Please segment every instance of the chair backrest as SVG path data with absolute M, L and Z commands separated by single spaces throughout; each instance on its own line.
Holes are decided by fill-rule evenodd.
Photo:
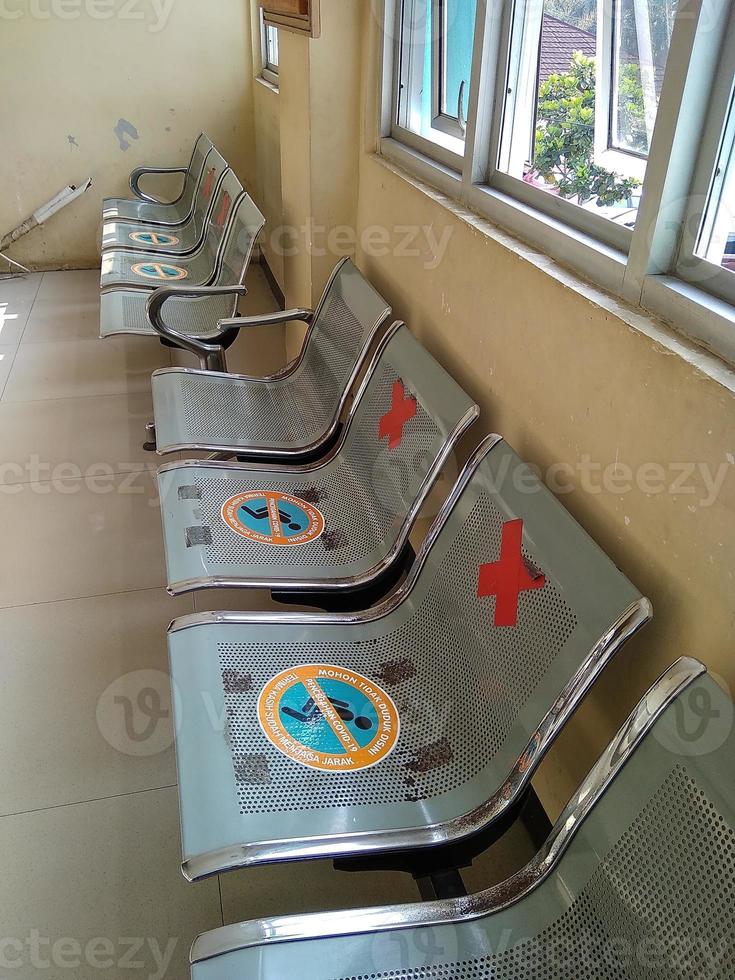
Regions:
M 211 222 L 217 223 L 221 222 L 227 199 L 224 195 L 229 195 L 232 203 L 229 219 L 225 221 L 225 232 L 219 252 L 215 276 L 211 285 L 235 285 L 243 283 L 257 237 L 265 223 L 265 219 L 248 193 L 240 188 L 239 197 L 235 192 L 235 187 L 227 175 L 221 187 L 217 202 L 211 216 Z
M 735 739 L 733 702 L 697 661 L 685 658 L 673 665 L 646 694 L 561 815 L 541 853 L 516 876 L 466 900 L 285 917 L 224 928 L 202 936 L 192 948 L 193 980 L 220 980 L 231 975 L 246 976 L 252 967 L 274 976 L 287 976 L 308 959 L 313 980 L 348 980 L 367 975 L 375 980 L 432 978 L 522 980 L 557 977 L 578 980 L 680 980 L 687 978 L 730 980 L 735 974 Z
M 349 488 L 360 487 L 363 497 L 359 511 L 368 516 L 366 524 L 383 529 L 387 535 L 392 525 L 396 530 L 423 497 L 429 481 L 433 482 L 437 467 L 456 446 L 456 441 L 479 414 L 479 408 L 446 371 L 414 337 L 405 325 L 395 325 L 385 336 L 374 356 L 374 367 L 365 376 L 356 395 L 343 438 L 334 451 L 339 463 L 339 472 L 349 471 Z M 323 410 L 321 385 L 302 385 L 299 402 L 301 414 L 307 423 L 311 413 L 320 414 Z M 359 551 L 359 534 L 354 534 L 356 541 L 335 541 L 330 549 L 329 560 L 340 564 L 353 558 L 353 546 Z M 320 377 L 331 367 L 326 363 Z
M 211 152 L 215 149 L 210 139 L 202 132 L 195 142 L 185 178 L 181 198 L 177 204 L 183 215 L 192 215 L 198 192 L 204 178 L 205 165 Z
M 204 169 L 203 177 L 199 185 L 194 201 L 192 218 L 195 236 L 197 240 L 203 236 L 208 224 L 210 216 L 215 209 L 223 180 L 228 173 L 232 173 L 225 160 L 214 147 L 207 157 Z
M 204 238 L 200 253 L 207 256 L 208 267 L 216 274 L 226 243 L 231 224 L 235 221 L 235 212 L 237 204 L 244 192 L 242 185 L 233 171 L 228 169 L 220 181 L 219 185 L 213 192 L 213 197 L 206 217 Z M 206 169 L 209 170 L 209 161 Z
M 318 427 L 340 415 L 378 329 L 385 324 L 391 313 L 391 307 L 350 260 L 345 258 L 335 268 L 327 284 L 306 337 L 299 359 L 293 369 L 279 374 L 279 380 L 294 390 L 299 389 L 299 398 L 318 422 Z

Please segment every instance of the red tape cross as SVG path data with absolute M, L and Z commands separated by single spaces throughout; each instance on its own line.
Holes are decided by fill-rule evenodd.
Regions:
M 502 535 L 500 559 L 494 563 L 482 565 L 479 572 L 477 593 L 478 597 L 497 596 L 494 622 L 495 626 L 516 626 L 518 615 L 518 601 L 521 592 L 540 589 L 544 586 L 546 580 L 544 575 L 540 573 L 532 575 L 527 568 L 522 552 L 523 521 L 519 519 L 504 523 Z
M 203 188 L 203 195 L 206 201 L 211 196 L 216 168 L 211 168 L 208 172 Z
M 217 227 L 223 227 L 229 212 L 231 202 L 231 198 L 228 192 L 225 190 L 222 200 L 220 208 L 215 220 Z
M 389 448 L 393 449 L 399 446 L 402 440 L 404 427 L 417 414 L 417 403 L 415 397 L 406 394 L 403 382 L 399 379 L 394 383 L 392 391 L 392 408 L 380 419 L 379 432 L 379 439 L 389 438 Z

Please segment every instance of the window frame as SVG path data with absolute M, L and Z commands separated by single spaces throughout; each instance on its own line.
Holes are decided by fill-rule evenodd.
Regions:
M 704 126 L 698 159 L 694 172 L 674 265 L 674 270 L 677 277 L 735 305 L 735 273 L 697 254 L 697 249 L 706 224 L 715 220 L 712 212 L 719 200 L 718 187 L 723 151 L 729 145 L 729 167 L 735 168 L 735 8 L 734 4 L 725 33 L 710 100 L 709 111 Z M 722 176 L 732 179 L 732 172 Z
M 262 6 L 260 12 L 261 54 L 261 77 L 271 85 L 277 88 L 279 87 L 279 65 L 270 61 L 270 45 L 268 33 L 271 30 L 276 31 L 276 38 L 278 29 L 275 25 L 267 23 Z
M 417 95 L 422 85 L 425 53 L 425 45 L 411 44 L 406 51 L 402 42 L 405 30 L 411 28 L 406 22 L 406 8 L 410 7 L 410 16 L 414 17 L 423 0 L 392 0 L 392 29 L 390 33 L 394 40 L 391 62 L 394 68 L 392 84 L 391 117 L 389 121 L 389 132 L 391 137 L 418 151 L 455 172 L 462 172 L 463 154 L 456 152 L 457 135 L 449 120 L 439 112 L 437 94 L 432 83 L 432 128 L 436 134 L 436 140 L 423 136 L 410 128 L 409 117 L 416 109 Z M 432 45 L 431 58 L 433 79 L 437 77 L 438 65 L 441 58 L 440 39 L 436 30 L 437 22 L 436 16 L 441 0 L 431 0 L 432 34 Z M 407 98 L 402 100 L 402 92 L 406 93 Z
M 697 150 L 707 115 L 713 116 L 710 100 L 720 64 L 721 47 L 730 15 L 735 20 L 733 0 L 681 0 L 676 16 L 635 226 L 632 230 L 498 170 L 499 155 L 513 24 L 525 0 L 477 0 L 477 15 L 464 156 L 448 155 L 443 148 L 398 126 L 396 114 L 403 0 L 381 0 L 384 14 L 379 77 L 381 81 L 378 122 L 378 153 L 454 200 L 528 242 L 631 305 L 662 318 L 735 365 L 735 296 L 726 302 L 680 277 L 677 265 L 686 200 L 700 163 Z M 602 0 L 609 8 L 614 0 Z

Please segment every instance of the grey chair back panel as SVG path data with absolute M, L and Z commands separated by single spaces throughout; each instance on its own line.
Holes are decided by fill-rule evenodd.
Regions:
M 198 242 L 205 235 L 211 213 L 215 211 L 222 181 L 229 169 L 226 161 L 214 147 L 206 160 L 204 172 L 196 193 L 192 215 L 192 237 Z M 239 190 L 234 190 L 235 197 L 242 191 L 241 185 Z M 234 189 L 240 184 L 235 177 Z
M 447 446 L 478 411 L 469 397 L 411 335 L 407 328 L 402 326 L 389 342 L 367 385 L 340 451 L 327 464 L 303 475 L 285 474 L 249 467 L 175 466 L 159 474 L 170 587 L 204 576 L 230 578 L 305 578 L 316 584 L 368 573 L 386 558 Z M 236 494 L 263 487 L 305 499 L 318 506 L 327 523 L 323 536 L 294 550 L 285 559 L 282 551 L 233 533 L 221 516 L 223 501 Z M 208 528 L 207 544 L 192 548 L 187 530 L 196 523 Z M 414 414 L 403 422 L 400 415 L 407 405 Z M 185 487 L 196 487 L 197 495 L 184 493 Z M 265 415 L 264 428 L 268 435 L 271 420 Z M 274 425 L 273 438 L 279 437 Z
M 542 853 L 516 877 L 483 893 L 453 902 L 296 917 L 244 924 L 205 935 L 193 947 L 193 980 L 220 980 L 234 976 L 288 977 L 298 968 L 316 980 L 479 980 L 540 980 L 555 977 L 578 980 L 730 980 L 735 974 L 735 748 L 732 702 L 708 675 L 686 676 L 685 660 L 677 694 L 657 719 L 650 714 L 668 674 L 652 689 L 560 819 Z M 331 938 L 298 938 L 318 936 L 320 929 Z
M 283 625 L 278 623 L 202 625 L 170 635 L 172 672 L 184 699 L 178 743 L 185 855 L 199 855 L 227 843 L 333 837 L 341 827 L 387 832 L 451 821 L 485 804 L 503 785 L 539 727 L 573 678 L 594 677 L 605 661 L 588 664 L 592 649 L 621 617 L 643 600 L 636 590 L 506 444 L 501 442 L 484 457 L 430 552 L 414 587 L 395 609 L 357 624 Z M 401 741 L 391 756 L 375 768 L 337 775 L 301 768 L 279 753 L 262 735 L 254 716 L 258 693 L 272 676 L 298 663 L 326 663 L 353 669 L 385 685 L 402 718 Z M 505 523 L 523 519 L 523 557 L 546 578 L 543 586 L 519 594 L 517 620 L 514 626 L 495 626 L 496 598 L 477 594 L 480 568 L 500 560 Z M 216 708 L 241 735 L 230 747 L 214 735 L 201 707 L 201 691 L 208 691 Z M 222 790 L 250 758 L 261 758 L 270 778 L 263 782 L 236 778 L 236 798 Z M 226 678 L 246 673 L 252 683 L 247 691 L 233 689 Z M 335 780 L 341 791 L 336 805 Z M 539 760 L 530 756 L 528 770 Z
M 222 161 L 220 155 L 209 138 L 203 132 L 196 140 L 186 176 L 182 196 L 178 206 L 182 216 L 194 211 L 194 206 L 198 191 L 206 177 L 205 166 L 210 167 L 213 162 L 213 154 Z
M 231 211 L 231 217 L 218 258 L 217 269 L 211 285 L 230 285 L 243 283 L 258 235 L 265 224 L 265 219 L 250 195 L 242 191 L 242 186 L 233 173 L 236 184 L 226 176 L 220 192 L 220 199 L 213 212 L 213 219 L 219 222 L 228 202 L 225 195 L 229 195 Z M 237 198 L 236 187 L 240 187 L 241 197 Z

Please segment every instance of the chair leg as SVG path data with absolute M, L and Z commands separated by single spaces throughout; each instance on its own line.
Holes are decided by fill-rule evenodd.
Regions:
M 437 900 L 444 900 L 467 896 L 466 886 L 458 869 L 451 869 L 446 871 L 415 878 L 422 901 L 430 902 Z
M 156 433 L 155 422 L 153 421 L 147 423 L 145 427 L 146 433 L 146 440 L 143 444 L 143 449 L 148 452 L 156 452 L 157 445 L 156 442 Z

